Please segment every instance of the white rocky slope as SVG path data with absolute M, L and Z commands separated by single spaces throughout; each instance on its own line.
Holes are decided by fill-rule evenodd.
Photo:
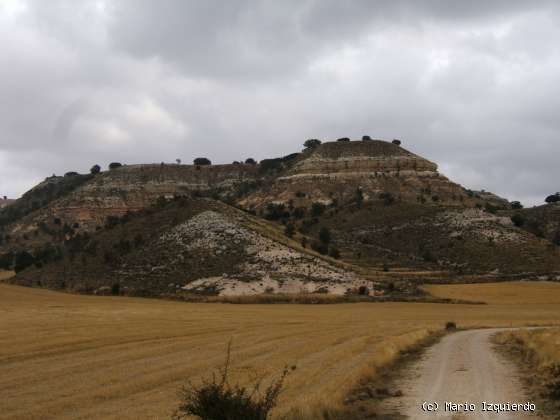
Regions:
M 183 286 L 184 291 L 199 291 L 214 289 L 221 295 L 238 295 L 267 293 L 311 293 L 324 292 L 339 295 L 360 290 L 373 294 L 375 289 L 373 282 L 360 278 L 356 274 L 335 266 L 319 258 L 301 253 L 243 226 L 243 217 L 229 216 L 213 211 L 205 211 L 193 217 L 186 222 L 176 226 L 159 238 L 160 245 L 178 250 L 177 255 L 205 253 L 215 257 L 225 254 L 233 247 L 241 251 L 242 258 L 231 273 L 225 273 L 219 276 L 196 279 Z

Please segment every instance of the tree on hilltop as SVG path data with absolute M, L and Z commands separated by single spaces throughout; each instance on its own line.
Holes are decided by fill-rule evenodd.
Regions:
M 560 202 L 560 192 L 556 192 L 555 194 L 547 196 L 545 199 L 545 202 L 550 204 L 551 203 L 555 203 Z
M 304 142 L 304 147 L 307 149 L 311 149 L 321 145 L 322 142 L 320 140 L 316 139 L 309 139 Z
M 211 165 L 211 161 L 207 158 L 204 157 L 194 158 L 193 163 L 196 165 L 202 166 L 205 165 Z
M 109 164 L 109 169 L 112 170 L 116 169 L 123 166 L 122 165 L 120 162 L 113 162 Z
M 90 168 L 90 173 L 92 174 L 96 174 L 100 173 L 101 169 L 101 168 L 97 163 Z
M 247 158 L 245 161 L 245 164 L 248 164 L 255 165 L 256 163 L 255 159 L 251 158 Z

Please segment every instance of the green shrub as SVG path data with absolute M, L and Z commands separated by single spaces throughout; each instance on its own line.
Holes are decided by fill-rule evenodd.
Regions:
M 381 200 L 382 199 L 385 205 L 388 206 L 392 205 L 395 201 L 395 199 L 393 195 L 389 192 L 383 192 L 382 194 L 381 192 L 379 196 Z
M 337 259 L 340 258 L 340 252 L 338 249 L 338 248 L 332 246 L 330 247 L 329 248 L 328 255 L 333 258 Z
M 319 240 L 324 244 L 329 244 L 329 243 L 331 240 L 331 235 L 330 230 L 326 227 L 322 227 L 319 232 Z
M 355 202 L 357 207 L 360 208 L 361 208 L 364 198 L 362 190 L 358 187 L 355 192 Z
M 285 235 L 291 238 L 294 234 L 295 232 L 295 228 L 293 224 L 292 223 L 288 223 L 285 227 L 285 232 L 284 230 Z
M 510 217 L 514 225 L 518 227 L 520 227 L 524 225 L 525 223 L 525 219 L 521 214 L 517 213 Z
M 120 294 L 120 285 L 117 283 L 116 283 L 112 285 L 111 290 L 111 294 L 115 296 L 121 295 Z
M 452 321 L 448 321 L 445 326 L 445 329 L 449 331 L 456 330 L 457 328 L 456 323 Z
M 321 254 L 326 255 L 328 252 L 328 245 L 318 241 L 313 241 L 311 244 L 311 248 L 315 251 L 320 253 Z
M 32 265 L 33 264 L 35 260 L 33 256 L 31 254 L 26 251 L 21 251 L 15 254 L 14 271 L 17 273 Z
M 321 203 L 317 202 L 314 202 L 313 204 L 312 202 L 311 213 L 313 217 L 318 217 L 324 213 L 325 209 L 325 205 Z
M 231 342 L 228 346 L 225 364 L 221 371 L 213 373 L 211 379 L 206 380 L 200 385 L 194 385 L 189 382 L 180 390 L 181 404 L 172 418 L 177 419 L 184 419 L 196 416 L 204 420 L 265 420 L 270 418 L 270 413 L 276 405 L 285 380 L 290 370 L 286 366 L 278 380 L 274 381 L 261 393 L 260 391 L 261 381 L 258 381 L 249 388 L 238 384 L 231 385 L 228 381 L 228 377 L 231 354 Z

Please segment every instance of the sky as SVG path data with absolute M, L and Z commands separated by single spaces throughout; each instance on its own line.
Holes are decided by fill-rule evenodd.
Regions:
M 71 171 L 87 172 L 94 163 L 105 167 L 112 161 L 127 163 L 189 162 L 202 155 L 219 164 L 252 157 L 258 160 L 298 152 L 307 138 L 331 140 L 341 137 L 401 138 L 404 148 L 438 163 L 442 174 L 470 189 L 484 189 L 528 205 L 541 204 L 545 196 L 560 190 L 560 2 L 541 0 L 455 0 L 282 0 L 253 1 L 175 0 L 36 0 L 0 0 L 0 194 L 15 198 L 46 177 Z

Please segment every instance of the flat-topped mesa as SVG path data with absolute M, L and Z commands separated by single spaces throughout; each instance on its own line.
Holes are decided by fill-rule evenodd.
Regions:
M 442 202 L 460 205 L 467 197 L 464 189 L 459 185 L 451 182 L 438 172 L 436 164 L 410 152 L 393 143 L 379 140 L 331 142 L 321 144 L 302 153 L 292 167 L 275 179 L 270 189 L 254 193 L 243 200 L 241 204 L 247 207 L 258 208 L 270 202 L 282 202 L 305 206 L 315 201 L 327 204 L 336 201 L 341 204 L 354 200 L 359 189 L 364 200 L 383 200 L 390 194 L 392 199 L 413 202 Z
M 309 151 L 307 157 L 295 164 L 284 179 L 296 175 L 312 176 L 322 174 L 332 177 L 347 174 L 365 173 L 367 175 L 377 172 L 383 172 L 387 174 L 401 175 L 408 171 L 412 172 L 416 175 L 420 173 L 437 173 L 437 165 L 406 150 L 392 143 L 379 140 L 369 141 L 337 142 L 325 143 Z

